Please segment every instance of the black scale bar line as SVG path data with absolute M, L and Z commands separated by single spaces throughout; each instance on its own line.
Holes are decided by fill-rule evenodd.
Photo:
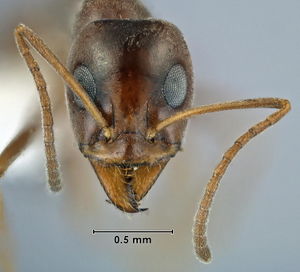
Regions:
M 173 229 L 171 230 L 93 230 L 93 234 L 100 233 L 169 233 L 174 234 L 174 230 Z

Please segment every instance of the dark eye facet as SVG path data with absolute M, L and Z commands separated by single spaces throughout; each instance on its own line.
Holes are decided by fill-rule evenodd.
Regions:
M 96 83 L 93 77 L 93 76 L 87 67 L 83 65 L 81 65 L 75 69 L 74 74 L 75 79 L 79 82 L 89 96 L 90 96 L 91 100 L 95 101 L 97 89 Z M 82 102 L 79 97 L 75 95 L 75 101 L 80 108 L 84 108 L 84 106 Z
M 164 83 L 163 92 L 163 94 L 168 105 L 174 108 L 181 106 L 185 99 L 187 92 L 187 80 L 186 73 L 184 69 L 181 65 L 177 64 L 176 63 L 169 71 Z

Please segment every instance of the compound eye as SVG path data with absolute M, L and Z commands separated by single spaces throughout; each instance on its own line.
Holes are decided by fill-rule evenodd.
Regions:
M 95 101 L 97 89 L 96 83 L 93 77 L 93 76 L 87 67 L 83 65 L 79 66 L 75 69 L 74 74 L 75 79 L 79 82 L 86 92 L 90 97 L 92 101 Z M 81 108 L 84 108 L 84 106 L 82 102 L 78 96 L 76 95 L 74 96 L 76 104 Z
M 163 88 L 163 94 L 167 104 L 173 108 L 176 108 L 182 105 L 185 99 L 187 92 L 187 80 L 186 73 L 184 69 L 180 64 L 175 64 L 169 71 L 165 80 Z

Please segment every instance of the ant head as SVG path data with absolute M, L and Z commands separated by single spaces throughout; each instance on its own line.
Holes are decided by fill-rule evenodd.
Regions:
M 149 190 L 168 161 L 180 148 L 186 121 L 178 122 L 162 130 L 150 142 L 147 136 L 147 131 L 166 118 L 190 107 L 192 98 L 192 68 L 190 56 L 185 42 L 179 30 L 173 25 L 167 22 L 159 20 L 102 20 L 90 23 L 83 28 L 75 38 L 68 61 L 69 70 L 87 93 L 107 122 L 114 135 L 107 141 L 102 129 L 86 109 L 82 101 L 71 91 L 67 89 L 67 95 L 71 119 L 76 137 L 82 152 L 91 162 L 97 174 L 99 179 L 111 200 L 117 207 L 128 212 L 137 212 L 138 203 Z

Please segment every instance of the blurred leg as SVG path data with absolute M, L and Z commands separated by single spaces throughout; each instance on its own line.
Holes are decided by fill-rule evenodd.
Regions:
M 38 128 L 39 124 L 35 124 L 31 123 L 32 124 L 29 124 L 24 128 L 16 135 L 2 152 L 0 155 L 0 179 L 4 174 L 5 172 L 14 161 L 15 161 L 28 145 L 31 141 L 35 134 Z

